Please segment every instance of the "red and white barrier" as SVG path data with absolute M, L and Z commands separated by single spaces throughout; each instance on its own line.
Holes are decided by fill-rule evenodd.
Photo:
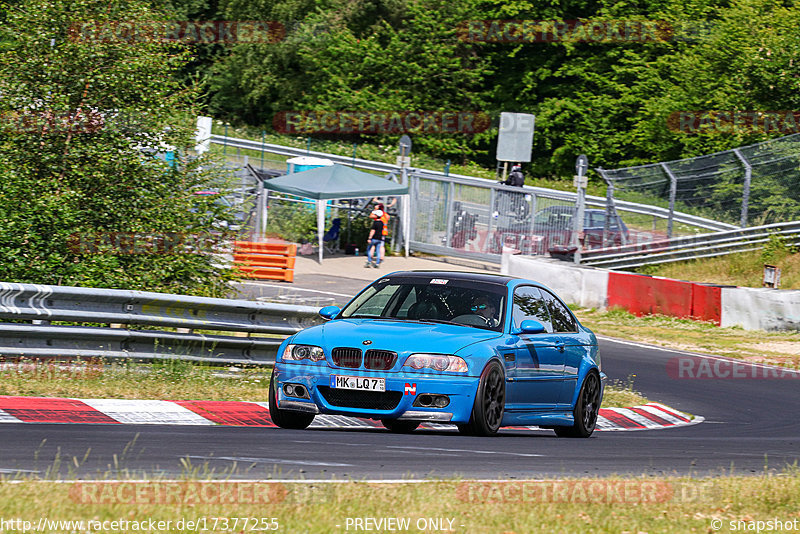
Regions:
M 722 326 L 739 326 L 747 330 L 800 330 L 800 291 L 731 287 L 697 283 L 580 266 L 554 259 L 503 254 L 501 273 L 539 281 L 551 288 L 568 302 L 591 308 L 621 307 L 637 315 L 658 314 L 709 321 Z

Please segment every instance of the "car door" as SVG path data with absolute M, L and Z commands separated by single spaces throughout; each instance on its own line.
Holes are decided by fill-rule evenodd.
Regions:
M 545 332 L 534 334 L 520 334 L 509 337 L 511 344 L 504 353 L 507 377 L 508 393 L 507 409 L 511 411 L 520 410 L 544 410 L 556 408 L 562 394 L 564 366 L 564 346 L 559 337 L 553 335 L 553 328 L 547 304 L 539 288 L 532 286 L 518 286 L 514 291 L 512 307 L 512 328 L 518 329 L 523 320 L 534 320 L 540 322 L 545 328 Z
M 558 337 L 564 350 L 562 354 L 564 364 L 562 378 L 562 384 L 559 396 L 559 404 L 566 405 L 571 403 L 574 391 L 577 386 L 577 380 L 580 364 L 587 350 L 586 343 L 588 339 L 586 335 L 580 333 L 578 329 L 578 323 L 566 305 L 553 294 L 546 290 L 541 290 L 542 296 L 547 305 L 548 312 L 550 313 L 553 335 Z

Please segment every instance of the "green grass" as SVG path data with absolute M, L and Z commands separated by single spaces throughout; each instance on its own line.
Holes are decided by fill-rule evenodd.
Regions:
M 179 400 L 216 400 L 266 402 L 271 368 L 242 368 L 236 367 L 222 368 L 177 360 L 163 360 L 151 365 L 112 363 L 105 365 L 98 363 L 87 364 L 43 362 L 23 362 L 15 366 L 8 365 L 0 369 L 0 395 L 93 398 Z M 645 398 L 634 391 L 631 382 L 627 384 L 614 384 L 607 387 L 603 406 L 614 406 L 623 407 L 648 402 Z
M 665 477 L 554 479 L 530 481 L 480 482 L 450 480 L 415 483 L 372 484 L 365 482 L 320 483 L 262 482 L 210 482 L 188 475 L 181 484 L 169 481 L 57 483 L 20 478 L 15 484 L 0 483 L 0 515 L 4 520 L 15 519 L 37 522 L 43 517 L 49 520 L 100 521 L 165 521 L 157 532 L 193 532 L 184 521 L 205 518 L 205 528 L 212 532 L 251 532 L 252 526 L 243 528 L 244 518 L 275 519 L 280 532 L 317 533 L 355 532 L 354 518 L 406 518 L 412 523 L 409 532 L 436 531 L 435 527 L 419 530 L 416 521 L 441 520 L 455 532 L 480 533 L 658 533 L 715 532 L 715 526 L 723 525 L 722 532 L 730 532 L 730 522 L 743 521 L 740 531 L 754 532 L 759 520 L 798 521 L 797 496 L 800 492 L 800 475 L 795 467 L 751 476 L 722 476 L 710 478 Z M 118 524 L 114 532 L 141 532 L 129 525 Z M 68 532 L 72 530 L 50 527 L 47 532 Z M 182 518 L 184 528 L 176 528 Z
M 763 251 L 752 251 L 710 258 L 650 266 L 638 269 L 639 272 L 676 279 L 698 282 L 747 287 L 761 287 L 763 280 L 764 264 L 774 265 L 782 269 L 780 289 L 800 289 L 800 254 L 787 251 L 777 251 L 767 254 Z
M 264 401 L 267 397 L 269 378 L 268 370 L 261 368 L 221 368 L 177 360 L 161 360 L 151 365 L 115 362 L 106 365 L 101 362 L 89 364 L 44 362 L 24 362 L 14 366 L 8 365 L 0 369 L 0 395 L 129 399 L 210 400 L 231 400 L 236 401 L 251 400 Z

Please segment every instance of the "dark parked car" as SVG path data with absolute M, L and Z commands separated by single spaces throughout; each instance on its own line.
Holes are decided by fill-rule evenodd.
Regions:
M 574 248 L 570 245 L 577 208 L 573 206 L 550 206 L 536 213 L 534 217 L 532 233 L 530 230 L 523 231 L 518 227 L 506 229 L 498 228 L 495 233 L 492 253 L 501 253 L 504 246 L 520 250 L 525 254 L 544 254 L 561 255 L 574 253 Z M 606 211 L 598 209 L 585 209 L 584 215 L 583 233 L 577 237 L 583 249 L 601 248 L 603 244 L 603 235 L 606 229 Z M 607 246 L 618 246 L 629 241 L 629 232 L 627 226 L 617 214 L 609 222 L 607 241 Z

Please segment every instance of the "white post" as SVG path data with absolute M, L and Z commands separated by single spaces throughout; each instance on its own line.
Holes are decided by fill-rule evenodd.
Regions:
M 325 211 L 327 200 L 317 200 L 317 214 L 318 236 L 318 260 L 321 265 L 323 256 L 323 237 L 325 230 L 324 226 L 325 222 Z
M 405 257 L 409 257 L 410 245 L 410 194 L 403 195 L 402 202 L 402 210 L 403 212 L 402 223 L 404 242 L 404 247 Z

